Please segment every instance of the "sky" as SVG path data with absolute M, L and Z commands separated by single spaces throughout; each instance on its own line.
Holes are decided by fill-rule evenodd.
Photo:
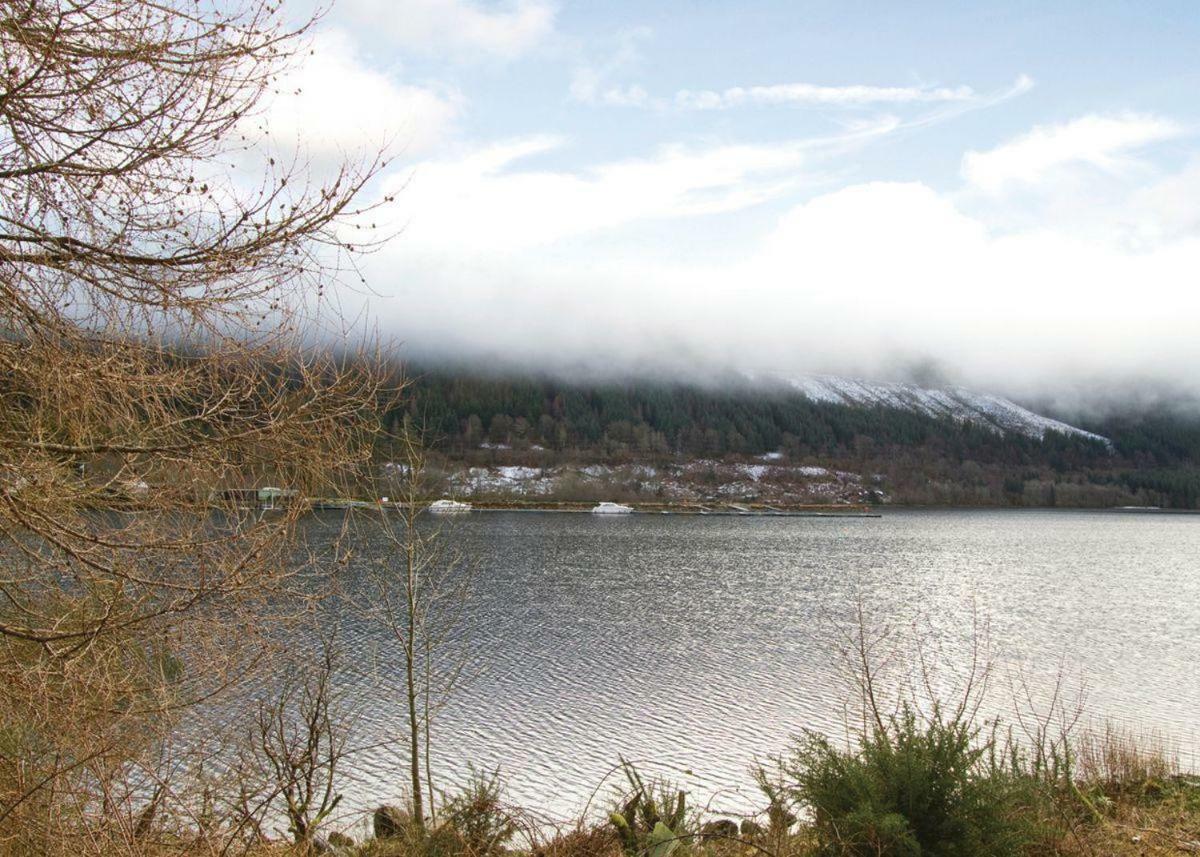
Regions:
M 369 194 L 396 198 L 371 220 L 394 239 L 362 262 L 368 286 L 348 296 L 409 359 L 449 356 L 486 365 L 513 363 L 545 370 L 709 376 L 731 372 L 785 376 L 825 372 L 883 378 L 912 376 L 1020 396 L 1100 399 L 1117 389 L 1200 395 L 1200 4 L 1193 2 L 914 3 L 507 0 L 337 0 L 310 34 L 310 47 L 267 108 L 274 142 L 296 141 L 316 166 L 387 144 L 395 156 Z M 300 0 L 288 12 L 299 18 L 312 9 Z

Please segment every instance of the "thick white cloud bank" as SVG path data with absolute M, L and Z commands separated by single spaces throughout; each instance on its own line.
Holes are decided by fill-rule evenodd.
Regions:
M 417 156 L 426 154 L 445 137 L 460 111 L 463 99 L 450 88 L 409 83 L 370 66 L 358 55 L 358 46 L 350 35 L 340 30 L 322 30 L 313 39 L 307 55 L 276 82 L 265 102 L 264 114 L 254 117 L 249 131 L 275 147 L 297 148 L 320 165 L 379 151 L 384 148 Z
M 1164 172 L 1137 161 L 1138 147 L 1185 132 L 1167 119 L 1086 117 L 965 155 L 962 186 L 939 190 L 920 182 L 863 181 L 836 187 L 828 166 L 859 138 L 700 148 L 666 147 L 643 159 L 603 163 L 576 170 L 540 168 L 538 157 L 567 145 L 560 138 L 523 138 L 420 164 L 391 183 L 408 182 L 394 215 L 407 231 L 368 265 L 371 313 L 385 333 L 405 343 L 405 354 L 510 361 L 545 369 L 711 375 L 732 371 L 790 375 L 818 371 L 892 376 L 910 366 L 934 364 L 948 380 L 994 391 L 1027 394 L 1152 379 L 1200 390 L 1200 288 L 1200 168 Z M 723 239 L 721 226 L 756 211 L 768 226 L 749 237 Z M 1039 198 L 996 199 L 996 189 L 1018 180 Z M 1075 193 L 1100 175 L 1108 182 L 1103 200 Z M 691 229 L 703 233 L 706 252 L 693 259 L 686 251 Z

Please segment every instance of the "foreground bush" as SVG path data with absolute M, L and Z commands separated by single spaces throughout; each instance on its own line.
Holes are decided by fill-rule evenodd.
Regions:
M 793 781 L 790 788 L 797 803 L 809 811 L 821 853 L 844 855 L 877 855 L 949 857 L 1002 857 L 1020 854 L 1040 837 L 1037 806 L 1048 798 L 1043 786 L 1019 770 L 1019 762 L 1011 755 L 1009 765 L 998 763 L 994 736 L 982 737 L 978 729 L 958 719 L 944 719 L 936 708 L 930 717 L 921 718 L 907 705 L 898 714 L 862 736 L 857 746 L 841 751 L 823 736 L 807 732 L 783 766 Z

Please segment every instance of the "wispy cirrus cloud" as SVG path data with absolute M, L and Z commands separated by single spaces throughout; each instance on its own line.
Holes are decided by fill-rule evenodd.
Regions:
M 572 83 L 571 94 L 573 99 L 580 102 L 594 104 L 601 104 L 618 107 L 634 107 L 641 108 L 661 106 L 661 102 L 653 98 L 645 88 L 636 84 L 623 87 L 617 86 L 602 87 L 592 82 L 586 74 L 580 74 Z
M 423 161 L 391 179 L 398 194 L 396 205 L 397 224 L 404 229 L 407 244 L 429 248 L 470 246 L 473 252 L 507 253 L 516 249 L 546 246 L 562 240 L 649 221 L 677 220 L 742 210 L 776 197 L 813 176 L 808 173 L 809 160 L 823 156 L 829 140 L 801 140 L 770 144 L 735 144 L 700 147 L 667 144 L 648 156 L 599 163 L 575 170 L 539 166 L 538 157 L 563 150 L 568 141 L 558 136 L 533 135 L 500 142 L 451 157 Z
M 973 187 L 989 193 L 997 193 L 1013 186 L 1033 184 L 1058 171 L 1072 167 L 1085 166 L 1113 173 L 1137 165 L 1136 151 L 1149 145 L 1179 137 L 1185 133 L 1185 128 L 1176 121 L 1149 114 L 1125 113 L 1116 115 L 1087 115 L 1060 124 L 1036 126 L 1028 132 L 987 151 L 969 150 L 962 159 L 962 176 Z
M 935 111 L 961 112 L 990 106 L 1028 92 L 1035 84 L 1029 76 L 1021 75 L 1008 87 L 998 92 L 982 92 L 968 85 L 946 86 L 928 86 L 825 85 L 809 83 L 791 83 L 728 88 L 721 90 L 680 89 L 670 97 L 655 95 L 639 84 L 619 84 L 612 82 L 618 71 L 630 64 L 633 48 L 627 45 L 607 63 L 597 66 L 584 66 L 577 69 L 573 77 L 570 90 L 572 99 L 580 102 L 618 107 L 630 107 L 685 111 L 716 111 L 752 107 L 784 107 L 824 109 L 883 108 L 923 107 Z
M 572 72 L 569 91 L 572 100 L 582 103 L 624 107 L 641 107 L 662 106 L 662 99 L 656 99 L 640 84 L 619 85 L 613 82 L 614 78 L 637 66 L 642 60 L 639 45 L 653 34 L 649 27 L 635 27 L 616 34 L 616 47 L 608 57 L 600 62 L 580 64 Z
M 720 110 L 753 105 L 777 105 L 837 107 L 965 102 L 975 100 L 978 96 L 973 88 L 963 85 L 953 87 L 845 85 L 832 86 L 800 82 L 794 83 L 727 88 L 723 90 L 680 90 L 674 95 L 673 104 L 679 108 L 694 110 Z

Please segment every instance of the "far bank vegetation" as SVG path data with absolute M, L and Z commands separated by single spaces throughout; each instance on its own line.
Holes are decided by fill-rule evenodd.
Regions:
M 595 465 L 619 469 L 641 464 L 665 472 L 707 460 L 719 465 L 761 464 L 768 455 L 777 472 L 759 487 L 764 498 L 805 497 L 804 480 L 787 476 L 788 469 L 813 465 L 858 475 L 864 490 L 879 490 L 890 502 L 921 505 L 1071 507 L 1153 506 L 1188 509 L 1200 508 L 1200 422 L 1183 414 L 1157 413 L 1092 421 L 1084 427 L 1113 439 L 1112 449 L 1095 440 L 1048 431 L 1042 440 L 894 408 L 849 406 L 815 402 L 781 388 L 633 381 L 622 383 L 578 382 L 518 373 L 485 374 L 466 368 L 409 366 L 410 395 L 383 417 L 394 433 L 407 424 L 421 425 L 430 441 L 430 468 L 452 475 L 473 467 L 521 466 L 566 470 Z M 612 499 L 597 492 L 615 491 L 618 499 L 662 499 L 658 480 L 634 477 L 603 485 L 594 478 L 567 479 L 549 495 L 556 499 Z M 698 493 L 719 496 L 718 487 L 689 474 L 682 481 Z M 737 499 L 753 499 L 741 488 Z

